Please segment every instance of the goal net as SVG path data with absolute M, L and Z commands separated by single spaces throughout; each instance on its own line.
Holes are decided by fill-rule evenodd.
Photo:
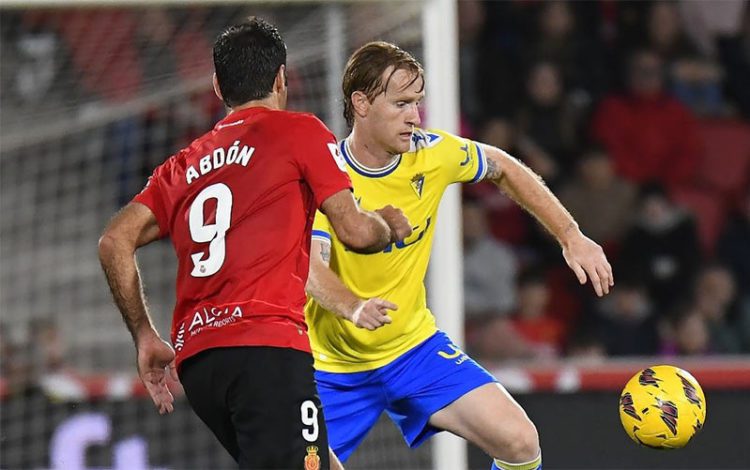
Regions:
M 346 128 L 341 117 L 340 78 L 348 53 L 370 39 L 392 40 L 422 58 L 422 2 L 311 3 L 121 2 L 100 7 L 71 8 L 72 2 L 45 2 L 63 5 L 54 7 L 4 6 L 0 11 L 1 50 L 0 87 L 0 282 L 1 412 L 0 468 L 232 468 L 233 463 L 189 409 L 181 395 L 174 414 L 160 418 L 135 381 L 134 348 L 104 282 L 97 256 L 97 240 L 109 217 L 141 189 L 154 167 L 211 127 L 225 112 L 211 89 L 211 46 L 220 30 L 251 15 L 262 16 L 278 26 L 288 46 L 290 108 L 316 113 L 342 138 Z M 348 468 L 431 468 L 429 443 L 416 452 L 409 451 L 393 425 L 382 420 L 349 462 Z M 168 241 L 141 249 L 139 260 L 153 317 L 161 334 L 168 335 L 174 293 L 175 259 Z

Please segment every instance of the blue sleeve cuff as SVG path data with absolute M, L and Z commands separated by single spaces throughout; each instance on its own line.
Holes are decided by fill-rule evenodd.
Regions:
M 487 168 L 486 157 L 478 143 L 474 142 L 475 147 L 476 146 L 478 158 L 478 165 L 477 172 L 474 177 L 469 183 L 476 183 L 484 179 L 486 175 Z
M 318 239 L 328 241 L 326 242 L 331 243 L 331 235 L 328 233 L 322 230 L 313 230 L 312 233 L 312 238 L 316 238 Z

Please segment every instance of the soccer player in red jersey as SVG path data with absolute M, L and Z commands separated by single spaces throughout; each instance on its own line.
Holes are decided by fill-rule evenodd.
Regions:
M 285 71 L 286 46 L 275 27 L 257 18 L 225 30 L 214 44 L 214 89 L 232 112 L 212 129 L 158 167 L 141 193 L 112 219 L 99 242 L 99 256 L 115 301 L 136 344 L 138 373 L 160 413 L 173 412 L 173 399 L 166 382 L 168 370 L 174 379 L 180 378 L 190 404 L 242 468 L 329 468 L 327 433 L 313 375 L 313 364 L 303 311 L 313 216 L 318 208 L 328 216 L 339 238 L 354 252 L 374 252 L 411 234 L 411 227 L 401 211 L 389 206 L 375 212 L 360 211 L 351 192 L 351 184 L 333 134 L 313 115 L 285 111 L 287 91 Z M 149 316 L 134 255 L 137 248 L 164 237 L 170 237 L 179 261 L 170 345 L 159 336 Z

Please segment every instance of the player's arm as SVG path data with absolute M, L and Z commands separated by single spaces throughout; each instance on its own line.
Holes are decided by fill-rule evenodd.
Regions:
M 364 211 L 358 206 L 350 190 L 346 189 L 338 192 L 327 198 L 321 206 L 321 210 L 327 217 L 339 240 L 351 250 L 360 253 L 375 253 L 383 250 L 389 243 L 402 240 L 410 235 L 412 231 L 411 226 L 401 210 L 388 206 L 375 212 Z
M 314 238 L 311 245 L 310 258 L 310 269 L 306 287 L 307 293 L 315 299 L 322 307 L 338 316 L 350 321 L 358 327 L 374 330 L 393 321 L 388 314 L 388 310 L 395 310 L 399 308 L 394 304 L 382 299 L 375 298 L 363 300 L 346 287 L 340 279 L 329 267 L 331 252 L 330 242 Z
M 612 269 L 601 247 L 582 233 L 573 217 L 547 187 L 539 176 L 518 160 L 500 149 L 479 143 L 486 155 L 487 165 L 486 180 L 492 181 L 502 190 L 534 216 L 558 241 L 563 250 L 563 255 L 569 267 L 573 270 L 581 284 L 586 283 L 588 275 L 598 296 L 606 295 L 614 282 Z
M 150 335 L 158 335 L 146 307 L 140 274 L 135 259 L 135 249 L 159 239 L 159 226 L 152 212 L 144 205 L 137 203 L 131 203 L 114 216 L 99 240 L 99 253 L 100 261 L 115 301 L 135 343 L 138 344 L 139 340 Z
M 163 341 L 156 330 L 147 309 L 140 276 L 135 257 L 136 249 L 158 239 L 160 232 L 156 218 L 149 208 L 139 203 L 130 203 L 113 218 L 105 230 L 99 241 L 99 258 L 115 302 L 134 340 L 138 355 L 138 365 L 139 375 L 158 409 L 161 414 L 173 412 L 173 397 L 166 385 L 166 369 L 169 368 L 173 378 L 177 380 L 176 372 L 174 368 L 174 352 L 169 344 Z
M 375 253 L 383 250 L 389 243 L 402 240 L 411 234 L 411 227 L 401 211 L 388 206 L 375 213 L 360 209 L 351 192 L 351 181 L 346 171 L 346 164 L 333 135 L 321 121 L 312 115 L 304 115 L 297 118 L 294 129 L 300 141 L 306 142 L 306 151 L 294 153 L 305 156 L 296 160 L 303 178 L 313 190 L 319 210 L 326 215 L 339 240 L 352 251 L 359 253 Z

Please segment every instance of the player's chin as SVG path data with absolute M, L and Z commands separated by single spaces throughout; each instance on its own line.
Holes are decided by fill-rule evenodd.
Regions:
M 410 150 L 411 141 L 412 133 L 400 133 L 394 143 L 395 150 L 397 150 L 397 153 L 404 153 Z

